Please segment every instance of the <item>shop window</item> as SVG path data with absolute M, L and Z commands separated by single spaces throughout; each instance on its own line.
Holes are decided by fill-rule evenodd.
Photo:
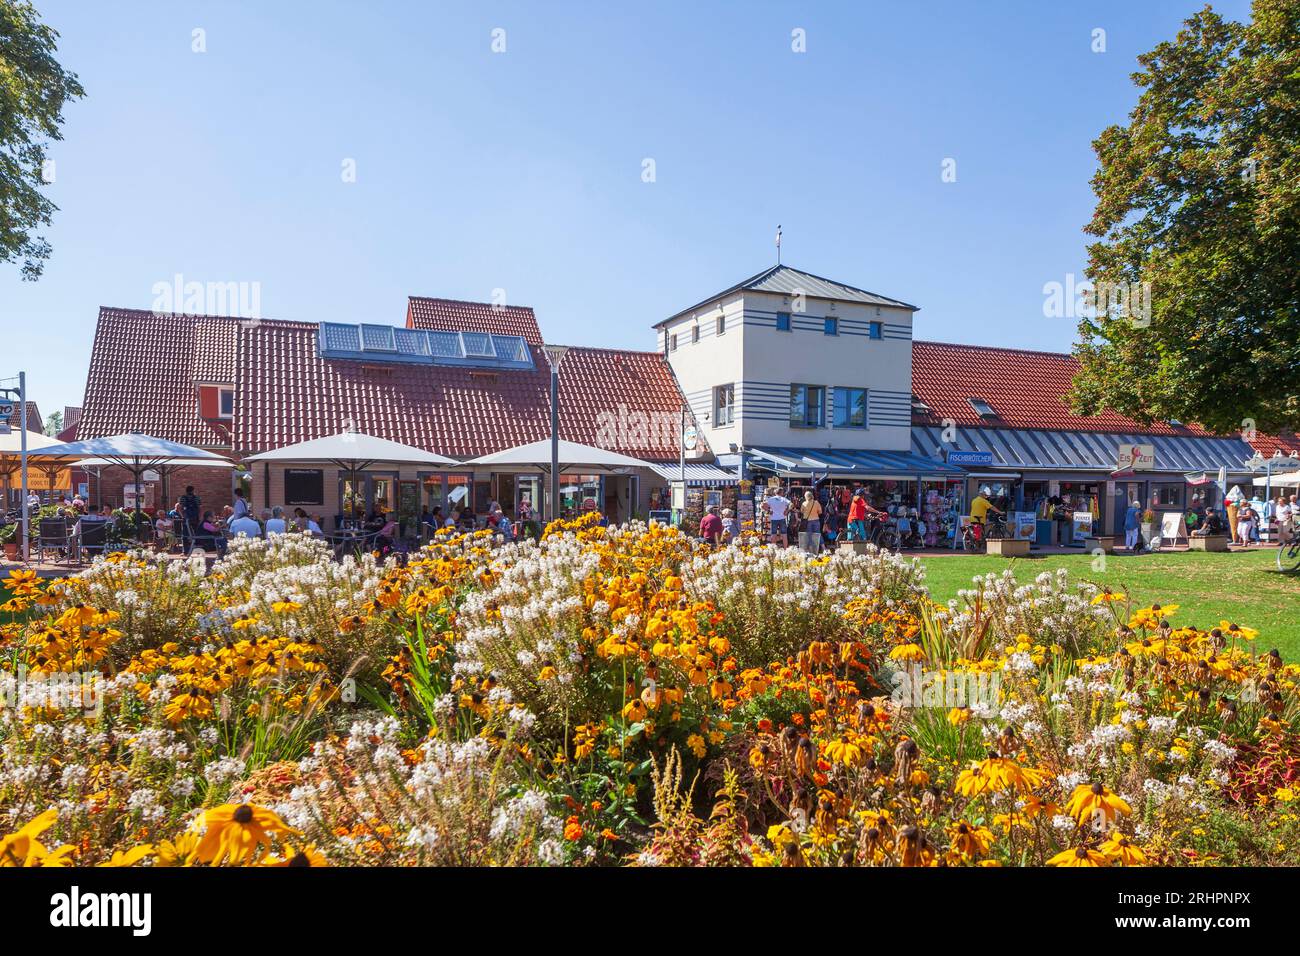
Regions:
M 789 313 L 779 312 L 776 315 L 776 329 L 779 331 L 789 332 L 791 329 L 791 317 Z
M 1166 483 L 1152 485 L 1152 507 L 1177 508 L 1182 508 L 1184 485 L 1177 483 Z
M 833 427 L 838 428 L 866 428 L 868 419 L 867 411 L 868 405 L 867 389 L 862 388 L 852 388 L 836 387 L 834 391 L 834 410 Z
M 734 420 L 734 382 L 714 387 L 714 408 L 713 413 L 715 426 L 723 426 L 732 424 Z
M 790 391 L 790 411 L 789 422 L 792 427 L 811 428 L 822 428 L 825 423 L 825 389 L 821 386 L 792 384 Z
M 824 334 L 832 336 L 838 335 L 839 331 L 838 324 L 838 318 L 833 316 L 828 316 L 824 318 Z

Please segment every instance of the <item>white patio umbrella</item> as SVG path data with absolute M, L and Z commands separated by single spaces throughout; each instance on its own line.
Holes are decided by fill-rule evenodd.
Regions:
M 568 441 L 562 439 L 558 442 L 560 471 L 580 469 L 587 473 L 604 474 L 621 474 L 632 468 L 649 468 L 649 464 L 642 460 L 601 448 Z M 551 438 L 525 444 L 470 460 L 467 465 L 490 467 L 499 472 L 524 472 L 538 470 L 549 473 L 551 458 Z
M 642 460 L 601 448 L 568 441 L 561 439 L 558 443 L 559 473 L 572 472 L 609 475 L 624 474 L 634 468 L 650 468 L 649 464 Z M 551 472 L 552 441 L 549 437 L 542 440 L 517 446 L 471 460 L 466 465 L 489 467 L 496 472 L 525 473 L 537 471 L 545 475 Z M 551 504 L 552 517 L 558 513 L 559 502 L 554 500 Z M 558 494 L 554 489 L 552 495 Z
M 331 462 L 346 471 L 359 472 L 374 464 L 421 464 L 446 466 L 459 464 L 452 459 L 426 450 L 358 432 L 346 431 L 335 435 L 310 440 L 249 456 L 245 461 L 290 463 L 313 462 Z
M 217 463 L 230 462 L 222 456 L 199 448 L 137 432 L 117 435 L 49 446 L 40 450 L 41 457 L 48 458 L 83 459 L 100 459 L 108 465 L 120 466 L 132 473 L 134 484 L 139 485 L 145 470 L 165 470 L 173 464 L 192 465 L 199 462 Z M 136 507 L 137 521 L 140 513 L 140 496 L 136 495 Z

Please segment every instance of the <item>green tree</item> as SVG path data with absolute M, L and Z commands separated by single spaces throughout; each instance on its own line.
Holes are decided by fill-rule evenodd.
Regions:
M 45 433 L 50 436 L 57 436 L 59 432 L 63 430 L 63 415 L 61 411 L 56 411 L 48 415 L 45 422 Z
M 1149 315 L 1104 308 L 1080 321 L 1081 343 L 1075 348 L 1083 366 L 1071 396 L 1076 410 L 1090 415 L 1108 407 L 1144 422 L 1175 419 L 1226 433 L 1253 425 L 1266 432 L 1300 426 L 1300 101 L 1300 0 L 1255 0 L 1250 24 L 1224 20 L 1208 6 L 1187 20 L 1175 39 L 1138 58 L 1142 68 L 1132 79 L 1143 90 L 1126 126 L 1110 126 L 1094 143 L 1100 166 L 1092 182 L 1098 205 L 1085 231 L 1101 239 L 1089 246 L 1088 275 L 1100 291 L 1149 282 Z
M 22 278 L 32 280 L 38 278 L 51 251 L 49 243 L 33 231 L 49 224 L 56 207 L 40 191 L 45 181 L 46 141 L 61 139 L 62 112 L 65 102 L 85 94 L 75 75 L 65 71 L 54 58 L 58 33 L 41 22 L 33 6 L 26 0 L 0 0 L 0 262 L 22 262 Z

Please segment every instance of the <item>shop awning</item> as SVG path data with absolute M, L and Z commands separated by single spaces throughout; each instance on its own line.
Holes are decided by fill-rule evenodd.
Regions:
M 696 487 L 703 486 L 724 486 L 737 484 L 739 479 L 736 474 L 712 464 L 687 463 L 685 467 L 687 485 Z M 679 463 L 652 463 L 649 467 L 666 480 L 677 481 L 681 479 L 681 467 Z
M 902 451 L 771 447 L 747 448 L 752 464 L 773 471 L 782 476 L 796 477 L 806 475 L 819 478 L 903 479 L 914 479 L 918 477 L 958 477 L 965 474 L 964 470 L 930 458 Z
M 1243 464 L 1254 453 L 1247 443 L 1234 437 L 1162 436 L 1097 432 L 957 427 L 956 442 L 944 442 L 940 427 L 914 425 L 912 429 L 912 451 L 921 456 L 941 456 L 944 450 L 991 452 L 994 458 L 989 468 L 1052 471 L 1102 471 L 1108 475 L 1116 469 L 1120 444 L 1146 444 L 1154 447 L 1155 467 L 1142 473 L 1182 473 L 1204 470 L 1216 472 L 1221 466 L 1236 474 L 1250 471 Z

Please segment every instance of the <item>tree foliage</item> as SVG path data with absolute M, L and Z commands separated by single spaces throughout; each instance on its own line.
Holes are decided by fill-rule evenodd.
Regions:
M 1076 351 L 1083 365 L 1071 398 L 1076 411 L 1092 414 L 1108 407 L 1146 423 L 1162 420 L 1196 421 L 1224 433 L 1252 426 L 1275 432 L 1300 426 L 1300 140 L 1300 0 L 1255 0 L 1250 24 L 1224 20 L 1208 6 L 1187 20 L 1175 39 L 1138 58 L 1142 68 L 1132 79 L 1143 90 L 1126 126 L 1110 126 L 1094 143 L 1100 166 L 1092 182 L 1098 205 L 1085 231 L 1100 238 L 1089 247 L 1088 277 L 1101 288 L 1149 282 L 1151 313 L 1138 321 L 1103 311 L 1080 321 L 1081 341 Z
M 58 33 L 41 22 L 34 7 L 26 0 L 0 0 L 0 262 L 21 262 L 23 278 L 33 280 L 40 276 L 51 250 L 48 242 L 33 232 L 49 223 L 56 208 L 41 192 L 45 180 L 46 142 L 61 139 L 62 112 L 65 102 L 85 94 L 75 75 L 65 71 L 54 58 Z

